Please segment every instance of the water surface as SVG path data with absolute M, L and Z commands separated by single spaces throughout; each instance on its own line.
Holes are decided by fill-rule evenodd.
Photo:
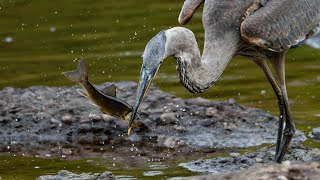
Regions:
M 0 89 L 9 86 L 22 88 L 34 85 L 67 86 L 74 84 L 61 75 L 61 72 L 72 69 L 76 66 L 79 59 L 84 58 L 90 65 L 90 80 L 97 84 L 109 81 L 125 81 L 129 80 L 138 81 L 141 62 L 141 55 L 146 44 L 158 31 L 179 25 L 177 19 L 183 0 L 138 0 L 123 1 L 115 0 L 103 0 L 99 1 L 85 0 L 55 0 L 51 1 L 35 0 L 0 0 L 0 50 Z M 273 91 L 261 70 L 249 60 L 241 58 L 236 58 L 231 62 L 218 82 L 207 93 L 194 95 L 189 93 L 179 82 L 175 67 L 175 62 L 173 58 L 168 58 L 162 66 L 154 83 L 158 88 L 184 98 L 190 98 L 198 96 L 214 100 L 227 100 L 231 98 L 242 104 L 263 109 L 275 115 L 278 114 L 277 103 Z M 320 51 L 305 47 L 289 51 L 287 58 L 287 87 L 296 124 L 298 128 L 307 134 L 314 127 L 320 127 Z M 0 167 L 0 174 L 6 177 L 22 178 L 24 174 L 31 173 L 33 178 L 45 172 L 34 167 L 31 161 L 46 161 L 41 165 L 41 169 L 50 167 L 47 161 L 40 159 L 25 159 L 19 160 L 13 156 L 4 156 L 0 160 L 12 163 L 9 169 L 7 165 Z M 188 26 L 196 35 L 200 48 L 202 47 L 204 37 L 201 22 L 201 9 Z M 59 167 L 50 169 L 50 173 L 74 163 L 86 167 L 86 162 L 82 161 L 71 162 L 59 161 Z M 320 148 L 319 144 L 310 139 L 305 142 L 307 146 Z M 189 175 L 185 170 L 177 174 L 172 176 Z M 101 172 L 100 168 L 95 168 L 95 172 Z

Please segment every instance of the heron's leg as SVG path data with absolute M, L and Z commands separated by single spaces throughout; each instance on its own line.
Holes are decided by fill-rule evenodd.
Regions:
M 276 154 L 280 153 L 279 152 L 280 146 L 282 139 L 283 130 L 283 126 L 284 120 L 283 122 L 284 112 L 284 104 L 282 96 L 282 94 L 279 83 L 278 83 L 268 66 L 265 60 L 255 60 L 254 62 L 261 68 L 269 81 L 276 95 L 278 101 L 279 111 L 280 112 L 278 126 L 278 130 L 276 146 Z
M 295 127 L 294 123 L 292 119 L 292 115 L 291 111 L 288 97 L 285 82 L 285 52 L 281 52 L 283 53 L 278 53 L 270 59 L 270 61 L 277 74 L 280 85 L 280 91 L 281 89 L 284 104 L 285 112 L 285 125 L 283 137 L 279 150 L 279 151 L 276 155 L 275 160 L 276 162 L 281 163 L 290 143 L 294 134 L 295 134 Z

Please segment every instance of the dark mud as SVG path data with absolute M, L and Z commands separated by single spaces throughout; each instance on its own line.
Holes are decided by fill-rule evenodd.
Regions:
M 259 109 L 242 106 L 233 101 L 225 102 L 216 102 L 199 98 L 183 100 L 152 87 L 141 106 L 140 113 L 143 118 L 143 122 L 149 128 L 135 129 L 131 136 L 127 136 L 127 124 L 122 120 L 100 113 L 98 108 L 90 104 L 88 100 L 76 92 L 77 87 L 51 87 L 37 86 L 24 89 L 6 88 L 0 91 L 0 141 L 0 152 L 17 152 L 32 153 L 74 154 L 81 153 L 81 150 L 96 147 L 106 148 L 115 147 L 130 147 L 134 144 L 152 148 L 183 148 L 198 149 L 207 148 L 211 149 L 242 148 L 275 142 L 277 125 L 277 118 Z M 117 83 L 117 97 L 133 104 L 136 92 L 137 84 L 132 82 Z M 301 132 L 293 139 L 298 142 L 307 139 Z

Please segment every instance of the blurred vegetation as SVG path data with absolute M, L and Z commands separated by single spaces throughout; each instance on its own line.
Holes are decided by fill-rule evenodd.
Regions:
M 158 31 L 179 25 L 177 20 L 183 1 L 173 0 L 132 0 L 128 1 L 114 0 L 102 0 L 98 1 L 86 0 L 54 0 L 50 1 L 38 0 L 0 0 L 0 84 L 0 89 L 10 86 L 22 88 L 35 85 L 68 86 L 75 84 L 61 76 L 61 72 L 75 68 L 79 59 L 85 58 L 89 65 L 90 80 L 97 84 L 109 81 L 138 81 L 141 62 L 141 55 L 146 44 Z M 241 103 L 253 107 L 259 107 L 275 115 L 278 114 L 277 102 L 273 92 L 268 82 L 259 68 L 249 60 L 240 58 L 234 59 L 215 86 L 205 93 L 195 95 L 188 92 L 180 85 L 175 68 L 175 62 L 173 58 L 168 58 L 162 66 L 154 83 L 159 88 L 183 98 L 190 98 L 198 96 L 216 100 L 227 100 L 232 98 Z M 298 128 L 302 130 L 307 134 L 314 127 L 320 127 L 320 51 L 306 47 L 303 47 L 289 51 L 287 58 L 287 81 L 289 96 L 291 100 L 293 114 Z M 193 18 L 190 24 L 186 27 L 195 32 L 200 48 L 202 48 L 204 35 L 201 20 L 201 8 Z M 305 144 L 311 147 L 320 147 L 320 145 L 309 138 Z M 265 94 L 260 92 L 265 90 Z

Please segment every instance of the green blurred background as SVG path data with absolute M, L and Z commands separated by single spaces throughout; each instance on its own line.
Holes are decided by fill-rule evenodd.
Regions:
M 22 88 L 37 85 L 62 86 L 75 85 L 60 74 L 61 72 L 75 68 L 79 58 L 85 58 L 89 65 L 90 80 L 96 84 L 114 81 L 138 81 L 141 62 L 141 55 L 147 42 L 161 30 L 179 25 L 177 19 L 184 0 L 102 0 L 98 1 L 86 0 L 0 0 L 0 89 L 8 86 Z M 278 114 L 277 102 L 273 92 L 264 75 L 258 67 L 249 60 L 241 58 L 235 58 L 229 65 L 217 84 L 204 94 L 190 94 L 179 82 L 175 67 L 175 62 L 174 58 L 168 58 L 162 66 L 154 82 L 155 86 L 183 98 L 189 98 L 199 96 L 214 100 L 227 100 L 231 98 L 242 104 L 263 109 L 275 115 Z M 305 46 L 290 51 L 287 56 L 287 87 L 294 117 L 298 128 L 307 134 L 315 127 L 320 127 L 320 60 L 320 51 Z M 201 21 L 201 8 L 186 27 L 193 30 L 202 49 L 204 36 Z M 309 139 L 304 144 L 311 147 L 320 147 L 319 143 Z

